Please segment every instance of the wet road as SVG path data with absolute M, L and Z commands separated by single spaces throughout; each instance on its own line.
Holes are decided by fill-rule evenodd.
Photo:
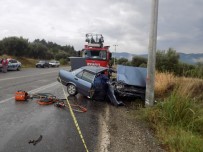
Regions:
M 58 108 L 53 105 L 44 106 L 37 104 L 37 102 L 33 100 L 29 100 L 28 102 L 16 102 L 14 99 L 14 95 L 17 90 L 25 90 L 30 92 L 28 93 L 51 93 L 60 98 L 66 97 L 63 93 L 61 84 L 56 81 L 59 68 L 39 69 L 34 68 L 32 69 L 22 69 L 22 71 L 10 71 L 7 73 L 0 73 L 0 151 L 5 152 L 44 152 L 48 151 L 52 152 L 85 152 L 84 146 L 73 122 L 72 118 L 68 109 L 62 109 Z M 106 103 L 96 102 L 88 100 L 81 95 L 77 95 L 76 97 L 69 98 L 70 102 L 78 103 L 88 108 L 87 113 L 75 113 L 77 119 L 89 151 L 97 151 L 99 136 L 99 119 L 101 115 L 104 115 L 105 111 Z M 41 135 L 43 136 L 41 141 L 36 145 L 28 144 L 28 140 L 36 140 Z

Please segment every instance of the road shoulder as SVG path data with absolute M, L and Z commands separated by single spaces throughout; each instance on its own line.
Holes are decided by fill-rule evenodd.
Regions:
M 141 119 L 136 118 L 134 111 L 137 109 L 133 108 L 127 108 L 130 106 L 124 107 L 118 107 L 110 106 L 109 113 L 110 116 L 108 124 L 109 127 L 110 141 L 109 151 L 114 152 L 124 152 L 122 151 L 129 152 L 149 152 L 147 151 L 154 152 L 163 152 L 164 150 L 159 146 L 158 142 L 153 136 L 153 134 L 150 130 L 145 122 L 140 120 Z

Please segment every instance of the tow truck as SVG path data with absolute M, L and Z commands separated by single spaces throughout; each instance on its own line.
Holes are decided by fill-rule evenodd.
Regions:
M 87 44 L 85 44 L 83 49 L 81 50 L 83 51 L 79 51 L 79 55 L 80 53 L 82 57 L 70 57 L 70 62 L 72 71 L 73 70 L 87 65 L 90 66 L 95 66 L 110 67 L 110 62 L 112 55 L 112 54 L 109 50 L 110 46 L 105 46 L 103 45 L 104 41 L 104 36 L 103 38 L 102 34 L 96 34 L 88 33 L 87 35 L 86 33 L 86 38 L 85 42 L 87 42 Z

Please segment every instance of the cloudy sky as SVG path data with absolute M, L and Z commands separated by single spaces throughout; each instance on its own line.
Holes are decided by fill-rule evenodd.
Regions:
M 117 52 L 127 52 L 137 54 L 147 53 L 148 48 L 149 30 L 150 29 L 151 7 L 152 0 L 0 0 L 0 39 L 11 36 L 20 36 L 27 38 L 31 41 L 35 39 L 43 39 L 63 45 L 73 45 L 76 50 L 81 50 L 85 42 L 85 33 L 96 33 L 103 34 L 105 42 L 105 45 L 111 45 L 111 51 L 115 51 L 113 45 L 117 43 Z M 203 53 L 203 0 L 159 0 L 159 7 L 158 30 L 157 45 L 157 49 L 165 50 L 171 47 L 175 49 L 179 52 L 190 53 Z

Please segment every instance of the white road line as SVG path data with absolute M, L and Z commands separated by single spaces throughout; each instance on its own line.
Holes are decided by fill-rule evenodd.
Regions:
M 0 81 L 10 80 L 14 79 L 23 78 L 29 77 L 38 76 L 45 74 L 52 73 L 56 71 L 51 71 L 53 72 L 48 72 L 40 74 L 31 75 L 25 76 L 16 77 L 8 78 L 0 79 Z
M 99 129 L 99 131 L 100 129 L 98 138 L 99 144 L 98 146 L 99 150 L 97 151 L 104 152 L 109 152 L 108 148 L 110 144 L 110 136 L 108 124 L 109 123 L 110 111 L 109 106 L 107 106 L 105 110 L 105 115 L 104 117 L 101 113 L 99 116 L 99 123 L 100 123 L 99 127 L 100 125 Z
M 52 87 L 60 83 L 56 82 L 55 82 L 50 84 L 49 84 L 36 89 L 29 91 L 27 92 L 30 93 L 34 93 L 38 92 L 42 90 L 44 90 L 48 88 Z M 0 104 L 8 101 L 12 99 L 14 99 L 14 97 L 13 97 L 0 101 Z

